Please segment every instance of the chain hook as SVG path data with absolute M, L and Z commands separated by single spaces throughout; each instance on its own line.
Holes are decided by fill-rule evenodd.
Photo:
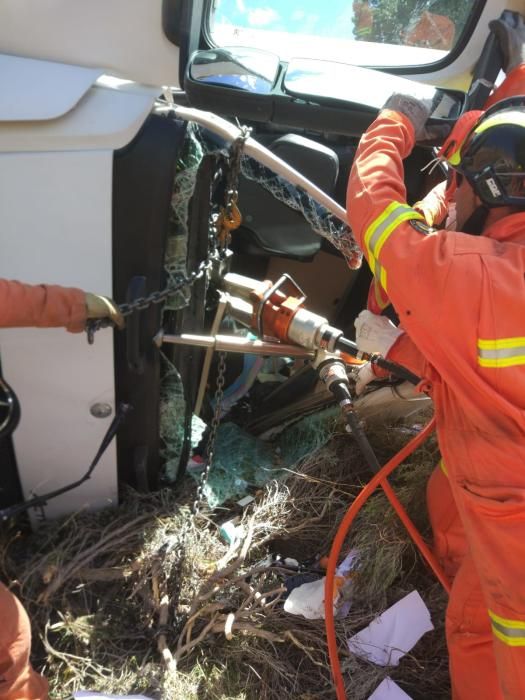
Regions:
M 229 244 L 231 240 L 231 231 L 235 230 L 242 224 L 242 216 L 237 204 L 238 198 L 238 194 L 239 178 L 241 170 L 241 161 L 246 140 L 250 137 L 251 131 L 251 127 L 241 126 L 239 135 L 231 144 L 228 155 L 228 172 L 226 185 L 225 200 L 224 206 L 221 206 L 215 223 L 215 227 L 217 232 L 217 237 L 220 248 L 226 248 Z

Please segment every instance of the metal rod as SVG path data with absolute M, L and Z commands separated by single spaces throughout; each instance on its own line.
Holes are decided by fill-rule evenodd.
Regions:
M 214 350 L 212 347 L 206 349 L 201 375 L 197 396 L 194 409 L 194 415 L 199 416 L 201 411 L 207 384 L 210 369 Z M 215 336 L 219 330 L 227 308 L 229 300 L 229 295 L 221 292 L 219 301 L 214 319 L 210 331 L 212 336 Z
M 159 347 L 163 343 L 169 343 L 209 348 L 218 351 L 232 352 L 270 356 L 305 358 L 310 358 L 314 356 L 314 352 L 294 345 L 275 343 L 226 335 L 204 336 L 189 334 L 173 335 L 165 334 L 161 331 L 155 336 L 154 341 Z
M 251 137 L 247 137 L 244 146 L 244 152 L 286 179 L 294 185 L 302 187 L 314 200 L 322 205 L 344 223 L 347 224 L 346 210 L 322 190 L 304 176 Z M 233 124 L 211 112 L 176 105 L 167 107 L 158 107 L 154 110 L 158 113 L 174 111 L 177 117 L 186 121 L 191 121 L 206 127 L 227 141 L 234 141 L 242 134 L 241 130 Z

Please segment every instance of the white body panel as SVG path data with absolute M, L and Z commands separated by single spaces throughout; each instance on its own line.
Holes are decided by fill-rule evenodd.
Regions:
M 0 103 L 0 121 L 24 121 L 54 119 L 69 111 L 82 97 L 102 73 L 99 69 L 85 68 L 59 63 L 24 58 L 2 54 L 0 58 L 0 94 L 4 96 Z
M 108 150 L 95 152 L 3 154 L 0 158 L 0 276 L 36 283 L 45 281 L 95 290 L 111 295 L 111 197 L 112 153 Z M 22 418 L 13 438 L 20 477 L 26 498 L 34 492 L 42 494 L 78 479 L 85 473 L 111 420 L 92 418 L 89 408 L 92 403 L 102 400 L 114 405 L 113 343 L 111 331 L 99 332 L 95 346 L 88 346 L 84 334 L 70 334 L 62 329 L 2 329 L 0 333 L 0 345 L 3 373 L 18 394 L 22 408 Z M 54 516 L 87 506 L 99 507 L 116 501 L 117 493 L 115 447 L 112 443 L 90 480 L 81 487 L 50 502 L 45 515 Z
M 150 111 L 160 88 L 103 80 L 92 86 L 100 71 L 37 61 L 5 61 L 21 78 L 30 74 L 47 85 L 47 93 L 31 105 L 30 92 L 16 114 L 19 120 L 0 121 L 0 276 L 30 283 L 56 283 L 112 296 L 112 203 L 113 151 L 131 142 Z M 94 346 L 88 346 L 85 334 L 70 334 L 61 329 L 0 329 L 0 347 L 3 373 L 18 394 L 23 414 L 13 439 L 24 496 L 51 491 L 80 478 L 86 471 L 114 414 L 113 333 L 108 329 L 98 332 Z M 117 501 L 116 449 L 112 443 L 90 480 L 80 487 L 50 502 L 45 511 L 47 518 L 88 507 L 101 507 Z M 24 98 L 15 75 L 4 81 L 9 105 L 11 96 L 19 102 Z M 111 404 L 113 412 L 108 418 L 94 418 L 89 409 L 97 401 Z
M 102 69 L 103 72 L 150 85 L 165 85 L 178 86 L 179 50 L 165 37 L 162 26 L 162 0 L 0 0 L 0 52 L 13 55 L 47 60 Z

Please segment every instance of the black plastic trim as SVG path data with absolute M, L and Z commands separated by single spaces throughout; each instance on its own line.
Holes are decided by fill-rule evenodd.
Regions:
M 186 125 L 167 116 L 150 115 L 132 142 L 114 154 L 113 173 L 113 297 L 120 300 L 140 292 L 129 283 L 143 276 L 146 283 L 143 293 L 148 294 L 165 286 L 164 259 L 171 199 L 177 159 L 183 142 Z M 161 308 L 157 305 L 137 313 L 130 326 L 130 333 L 115 333 L 114 345 L 116 394 L 117 402 L 133 405 L 133 410 L 117 434 L 117 450 L 119 483 L 125 482 L 136 488 L 143 488 L 146 481 L 150 490 L 157 487 L 161 462 L 159 453 L 160 443 L 159 431 L 160 427 L 159 402 L 161 377 L 160 356 L 151 340 L 160 327 Z
M 205 6 L 209 4 L 206 0 L 163 0 L 162 7 L 162 25 L 165 36 L 175 45 L 179 47 L 179 84 L 183 85 L 186 68 L 190 55 L 201 46 L 201 28 L 204 22 L 207 22 L 205 12 Z M 209 8 L 206 7 L 206 14 Z
M 374 108 L 345 100 L 305 95 L 294 95 L 284 89 L 285 64 L 283 64 L 271 93 L 266 95 L 245 92 L 229 87 L 216 86 L 192 80 L 189 76 L 189 69 L 186 70 L 184 85 L 185 92 L 191 105 L 206 110 L 211 110 L 222 115 L 263 123 L 272 123 L 284 128 L 292 128 L 308 132 L 327 133 L 358 137 L 367 129 L 376 117 L 379 107 Z M 443 90 L 463 97 L 464 93 L 456 90 Z M 452 120 L 434 120 L 438 123 L 453 123 L 459 114 Z

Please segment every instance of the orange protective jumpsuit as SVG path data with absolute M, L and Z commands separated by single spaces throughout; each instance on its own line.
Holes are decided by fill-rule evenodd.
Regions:
M 86 318 L 85 293 L 78 289 L 42 285 L 34 286 L 12 281 L 0 280 L 0 327 L 65 327 L 72 332 L 78 332 L 84 329 Z M 29 619 L 21 603 L 4 585 L 0 583 L 0 700 L 46 700 L 48 696 L 46 680 L 32 669 L 29 660 L 31 644 L 31 631 Z
M 426 195 L 422 201 L 413 205 L 420 213 L 427 212 L 434 226 L 442 224 L 447 228 L 454 228 L 455 220 L 450 221 L 450 208 L 455 190 L 455 178 L 447 187 L 447 182 L 443 181 L 437 185 Z M 484 108 L 487 109 L 494 104 L 499 101 L 512 96 L 525 94 L 525 64 L 521 64 L 510 72 L 505 79 L 489 97 L 486 102 Z M 390 301 L 378 278 L 374 278 L 373 282 L 370 287 L 367 304 L 367 308 L 374 313 L 379 314 L 390 305 Z
M 457 700 L 523 700 L 525 694 L 525 543 L 525 315 L 519 304 L 525 288 L 525 212 L 513 214 L 486 229 L 480 237 L 444 230 L 428 234 L 419 213 L 407 205 L 402 162 L 414 146 L 413 126 L 405 116 L 385 109 L 361 139 L 349 180 L 347 199 L 348 221 L 376 276 L 394 304 L 404 329 L 420 352 L 400 356 L 403 342 L 397 341 L 388 358 L 397 359 L 424 378 L 423 388 L 431 394 L 435 405 L 438 438 L 450 488 L 464 528 L 468 545 L 453 584 L 447 615 L 447 640 L 449 648 L 453 696 Z

